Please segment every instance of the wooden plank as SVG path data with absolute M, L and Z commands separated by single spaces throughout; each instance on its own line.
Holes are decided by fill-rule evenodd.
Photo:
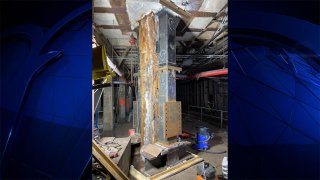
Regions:
M 165 137 L 168 138 L 175 137 L 181 133 L 182 132 L 181 113 L 181 102 L 179 101 L 169 101 L 164 103 L 164 111 L 165 111 L 164 115 L 164 119 Z
M 123 138 L 117 138 L 113 141 L 121 145 L 121 148 L 119 152 L 118 151 L 119 156 L 112 159 L 112 161 L 116 163 L 121 170 L 127 175 L 128 175 L 129 171 L 131 156 L 131 146 L 130 137 L 127 137 Z
M 129 180 L 129 179 L 120 169 L 110 158 L 111 157 L 106 156 L 98 145 L 93 139 L 92 142 L 92 152 L 93 156 L 97 159 L 104 168 L 113 175 L 113 177 L 117 179 L 118 180 Z
M 192 154 L 193 156 L 193 158 L 184 161 L 180 163 L 161 172 L 152 176 L 148 177 L 142 174 L 142 173 L 135 169 L 133 165 L 131 165 L 130 170 L 130 174 L 134 179 L 141 180 L 155 180 L 166 179 L 184 171 L 185 170 L 202 162 L 203 162 L 203 159 L 198 156 L 194 154 Z M 196 177 L 196 174 L 195 175 Z
M 94 7 L 93 12 L 96 13 L 117 13 L 122 14 L 127 13 L 126 8 L 124 7 L 110 7 L 112 8 L 108 7 Z
M 193 158 L 182 163 L 172 167 L 173 168 L 169 168 L 164 171 L 151 177 L 150 179 L 155 180 L 165 179 L 171 176 L 183 171 L 188 168 L 203 161 L 203 159 L 196 155 L 192 155 L 194 156 Z
M 115 16 L 118 23 L 119 24 L 125 25 L 129 25 L 130 26 L 131 21 L 130 23 L 129 17 L 127 11 L 124 12 L 126 13 L 115 13 Z M 111 3 L 112 8 L 125 8 L 126 10 L 126 0 L 110 0 L 110 5 Z M 127 35 L 130 34 L 131 30 L 131 28 L 127 29 L 121 29 L 121 31 L 123 35 Z
M 168 0 L 160 0 L 160 4 L 175 12 L 180 15 L 184 18 L 188 19 L 192 18 L 191 13 L 188 12 L 184 10 L 178 6 L 174 3 Z
M 166 71 L 164 70 L 168 71 L 170 70 L 173 71 L 178 71 L 178 72 L 182 71 L 182 68 L 174 66 L 162 66 L 164 67 L 160 67 L 156 70 L 159 71 Z
M 213 17 L 217 15 L 217 13 L 212 12 L 198 11 L 189 11 L 193 17 Z
M 132 178 L 133 176 L 133 179 L 138 180 L 149 180 L 151 179 L 147 177 L 142 174 L 142 173 L 135 169 L 133 165 L 131 165 L 130 168 L 130 174 Z

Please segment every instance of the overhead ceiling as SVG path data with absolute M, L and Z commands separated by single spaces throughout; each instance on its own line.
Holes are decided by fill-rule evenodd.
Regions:
M 181 19 L 176 31 L 177 61 L 178 65 L 183 67 L 184 73 L 189 73 L 204 70 L 208 67 L 208 63 L 213 66 L 218 66 L 209 69 L 215 69 L 226 65 L 226 60 L 225 56 L 227 51 L 227 5 L 227 0 L 138 0 L 93 0 L 93 27 L 94 37 L 98 44 L 105 44 L 114 50 L 110 50 L 114 60 L 120 63 L 124 63 L 126 69 L 128 69 L 138 62 L 137 57 L 137 51 L 135 47 L 130 45 L 129 41 L 131 34 L 135 35 L 134 30 L 138 25 L 138 20 L 145 14 L 151 11 L 156 12 L 164 8 L 173 14 L 180 17 Z M 220 56 L 211 56 L 215 54 Z

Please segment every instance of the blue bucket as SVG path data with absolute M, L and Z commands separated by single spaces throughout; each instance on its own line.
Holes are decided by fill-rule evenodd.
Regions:
M 199 132 L 197 132 L 196 147 L 197 149 L 201 150 L 208 149 L 209 147 L 208 142 L 210 138 L 210 136 L 209 129 L 205 127 L 200 127 L 199 130 Z

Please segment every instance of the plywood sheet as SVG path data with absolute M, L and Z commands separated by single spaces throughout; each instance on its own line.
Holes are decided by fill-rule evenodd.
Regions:
M 180 134 L 182 130 L 181 125 L 181 102 L 179 101 L 170 101 L 166 102 L 164 106 L 165 106 L 164 121 L 165 133 L 165 137 L 168 138 L 174 137 Z

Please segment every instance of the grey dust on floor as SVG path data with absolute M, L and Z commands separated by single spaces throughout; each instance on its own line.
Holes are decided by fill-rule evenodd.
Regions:
M 207 162 L 212 165 L 216 168 L 216 174 L 219 176 L 223 175 L 222 174 L 222 161 L 225 156 L 228 156 L 228 134 L 227 129 L 224 128 L 222 129 L 218 127 L 211 124 L 207 123 L 211 119 L 206 119 L 207 122 L 204 122 L 200 121 L 199 117 L 195 116 L 183 114 L 182 124 L 182 127 L 183 131 L 194 136 L 186 140 L 190 141 L 193 145 L 195 142 L 196 138 L 195 136 L 198 130 L 197 126 L 198 127 L 203 126 L 209 128 L 209 131 L 214 133 L 214 138 L 209 140 L 208 145 L 209 143 L 209 147 L 208 152 L 204 152 L 196 150 L 192 147 L 188 147 L 188 151 L 198 155 L 202 158 L 203 158 L 205 162 Z M 226 151 L 226 153 L 220 154 L 213 154 L 209 152 L 218 152 L 225 151 Z

